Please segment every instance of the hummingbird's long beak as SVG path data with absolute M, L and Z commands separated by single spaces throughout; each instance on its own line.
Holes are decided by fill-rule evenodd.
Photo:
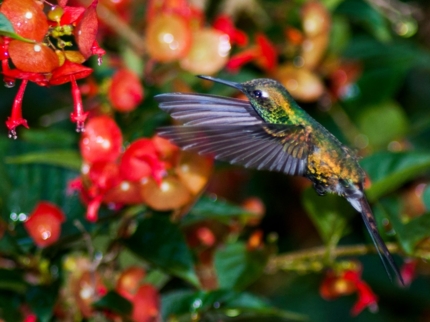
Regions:
M 223 84 L 237 89 L 241 91 L 243 91 L 243 87 L 241 83 L 238 83 L 224 80 L 216 78 L 209 76 L 198 75 L 197 77 L 207 80 Z

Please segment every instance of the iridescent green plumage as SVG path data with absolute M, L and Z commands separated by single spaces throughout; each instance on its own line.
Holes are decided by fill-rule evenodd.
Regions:
M 172 93 L 155 96 L 161 107 L 175 118 L 183 122 L 183 126 L 174 126 L 165 128 L 159 133 L 184 149 L 193 150 L 203 154 L 210 154 L 218 159 L 252 168 L 283 172 L 287 174 L 304 176 L 312 181 L 317 194 L 336 193 L 346 198 L 356 210 L 360 212 L 389 276 L 392 277 L 387 267 L 391 267 L 398 279 L 403 281 L 391 255 L 378 232 L 372 212 L 364 194 L 362 184 L 365 176 L 354 154 L 300 107 L 281 84 L 271 79 L 257 79 L 242 83 L 236 83 L 205 76 L 199 77 L 227 85 L 242 91 L 247 97 L 248 101 L 209 95 Z

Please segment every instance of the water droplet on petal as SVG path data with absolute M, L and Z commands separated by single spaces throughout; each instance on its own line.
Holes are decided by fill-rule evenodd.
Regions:
M 15 80 L 5 80 L 4 85 L 6 88 L 13 88 L 15 85 Z
M 8 134 L 9 139 L 10 138 L 17 139 L 17 134 L 15 130 L 13 129 L 14 130 L 10 130 Z
M 81 122 L 79 121 L 75 123 L 77 124 L 76 128 L 76 132 L 81 133 L 85 132 L 84 123 L 85 122 Z

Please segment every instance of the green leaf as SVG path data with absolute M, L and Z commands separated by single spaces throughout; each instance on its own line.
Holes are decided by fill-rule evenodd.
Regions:
M 34 286 L 29 289 L 26 294 L 26 298 L 27 302 L 32 310 L 37 316 L 39 321 L 44 322 L 50 321 L 53 311 L 54 306 L 58 298 L 58 284 L 46 286 Z
M 35 43 L 35 41 L 33 40 L 22 37 L 17 34 L 16 33 L 11 23 L 3 13 L 0 13 L 0 35 L 1 35 L 29 43 Z
M 194 265 L 191 253 L 187 245 L 184 237 L 177 224 L 173 224 L 168 218 L 158 215 L 141 220 L 132 236 L 123 240 L 125 246 L 139 256 L 163 270 L 180 277 L 195 285 L 200 285 L 194 270 Z
M 124 298 L 114 291 L 110 291 L 99 300 L 92 305 L 98 309 L 106 309 L 112 312 L 123 315 L 127 315 L 131 314 L 133 307 L 131 302 Z
M 359 36 L 352 39 L 343 53 L 344 58 L 359 61 L 363 67 L 363 73 L 356 83 L 357 87 L 357 95 L 348 99 L 346 102 L 349 107 L 349 113 L 353 114 L 359 112 L 363 106 L 377 103 L 392 99 L 395 94 L 403 84 L 408 71 L 412 68 L 416 66 L 421 69 L 430 67 L 430 58 L 427 52 L 410 41 L 401 41 L 397 40 L 387 43 L 381 43 L 370 37 Z
M 12 157 L 5 158 L 5 162 L 11 164 L 35 164 L 33 163 L 41 164 L 52 165 L 61 167 L 72 170 L 79 171 L 82 165 L 82 161 L 79 153 L 73 150 L 51 150 L 47 151 L 33 152 Z
M 423 192 L 422 199 L 427 211 L 430 211 L 430 186 L 426 186 Z
M 351 37 L 350 32 L 351 34 L 350 27 L 348 20 L 344 17 L 334 16 L 333 18 L 330 38 L 329 41 L 329 51 L 334 54 L 340 55 L 346 48 Z
M 20 134 L 20 139 L 27 142 L 44 146 L 49 146 L 62 148 L 74 146 L 77 142 L 79 137 L 76 134 L 76 132 L 72 132 L 68 130 L 63 130 L 52 128 L 47 129 L 31 129 L 24 131 Z
M 367 196 L 370 201 L 375 201 L 382 196 L 397 189 L 399 187 L 406 182 L 420 175 L 427 170 L 430 169 L 430 154 L 423 152 L 402 152 L 398 153 L 388 152 L 379 152 L 367 157 L 360 162 L 363 168 L 369 176 L 371 181 L 371 187 L 366 191 Z
M 371 6 L 366 2 L 362 0 L 346 0 L 341 3 L 335 10 L 335 14 L 345 15 L 349 20 L 361 25 L 365 29 L 369 32 L 376 38 L 380 41 L 387 41 L 391 39 L 391 35 L 389 25 L 383 16 Z
M 238 217 L 242 218 L 255 217 L 255 214 L 244 209 L 236 205 L 230 203 L 224 200 L 214 199 L 207 196 L 202 196 L 197 202 L 188 215 L 184 217 L 181 223 L 185 224 L 185 225 L 204 220 L 210 219 L 214 219 L 218 221 L 225 222 L 229 222 L 232 218 L 236 218 Z
M 237 290 L 241 290 L 245 288 L 250 284 L 260 277 L 264 270 L 268 257 L 268 255 L 263 251 L 257 250 L 253 251 L 249 251 L 245 243 L 239 242 L 227 244 L 225 247 L 218 249 L 215 253 L 214 264 L 217 275 L 219 287 Z
M 14 270 L 0 269 L 0 289 L 3 290 L 11 290 L 17 293 L 24 294 L 27 289 L 28 285 L 24 280 L 23 276 L 23 272 L 16 270 Z
M 249 293 L 243 292 L 239 293 L 229 290 L 218 290 L 210 292 L 195 292 L 184 290 L 179 290 L 167 294 L 162 297 L 162 316 L 164 321 L 169 321 L 169 318 L 173 318 L 177 321 L 190 321 L 192 315 L 197 314 L 200 316 L 202 321 L 217 321 L 240 320 L 252 318 L 257 319 L 256 321 L 262 321 L 266 318 L 271 317 L 275 317 L 295 321 L 301 321 L 306 320 L 305 316 L 288 311 L 279 309 L 274 307 L 269 303 L 261 298 Z
M 400 206 L 399 200 L 392 197 L 390 198 L 385 198 L 376 204 L 374 208 L 375 214 L 380 218 L 386 217 L 392 225 L 398 239 L 403 248 L 408 254 L 413 255 L 415 249 L 418 243 L 430 237 L 430 213 L 425 214 L 417 218 L 413 219 L 406 224 L 401 221 L 399 212 Z
M 347 224 L 348 220 L 354 211 L 352 207 L 344 198 L 331 194 L 323 196 L 318 196 L 312 188 L 308 188 L 303 194 L 303 203 L 306 210 L 324 242 L 328 245 L 335 246 L 343 235 L 346 233 Z
M 5 321 L 23 321 L 22 312 L 22 308 L 20 296 L 18 294 L 10 292 L 0 292 L 0 317 Z
M 387 144 L 394 139 L 402 137 L 407 132 L 408 126 L 408 120 L 402 108 L 394 101 L 388 101 L 373 105 L 364 107 L 357 120 L 358 125 L 364 135 L 366 135 L 369 141 L 369 144 L 375 147 L 380 147 Z

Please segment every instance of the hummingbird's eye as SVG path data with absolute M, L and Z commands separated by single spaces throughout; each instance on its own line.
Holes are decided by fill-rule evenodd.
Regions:
M 254 90 L 252 93 L 255 98 L 261 98 L 262 96 L 262 91 L 258 90 Z

